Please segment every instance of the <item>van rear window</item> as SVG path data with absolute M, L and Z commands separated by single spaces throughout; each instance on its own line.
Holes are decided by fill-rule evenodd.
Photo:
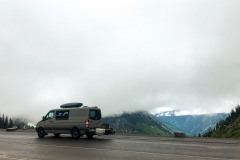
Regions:
M 101 111 L 99 110 L 90 110 L 89 114 L 89 118 L 92 120 L 100 120 L 101 118 Z

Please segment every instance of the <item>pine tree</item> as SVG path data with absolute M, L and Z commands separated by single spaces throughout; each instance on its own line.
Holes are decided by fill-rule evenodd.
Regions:
M 0 128 L 3 128 L 3 124 L 2 117 L 0 117 Z
M 2 117 L 0 113 L 0 128 L 3 129 L 9 128 L 13 127 L 13 121 L 10 117 L 10 120 L 6 115 L 6 118 L 4 114 L 2 114 Z
M 8 126 L 8 128 L 12 128 L 13 126 L 13 122 L 11 118 L 10 118 Z
M 202 137 L 200 132 L 198 135 L 198 137 Z
M 5 130 L 8 126 L 8 117 L 6 116 L 4 123 L 4 128 Z
M 236 113 L 239 118 L 240 115 L 240 106 L 239 104 L 236 108 Z
M 2 128 L 4 128 L 4 122 L 5 118 L 4 120 L 4 114 L 2 114 Z

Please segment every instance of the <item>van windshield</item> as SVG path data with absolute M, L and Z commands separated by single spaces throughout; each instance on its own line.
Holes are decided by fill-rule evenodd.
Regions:
M 101 111 L 99 110 L 90 110 L 89 114 L 89 118 L 92 120 L 100 120 L 101 118 Z
M 51 119 L 54 117 L 54 111 L 49 111 L 47 115 L 45 117 L 46 120 Z

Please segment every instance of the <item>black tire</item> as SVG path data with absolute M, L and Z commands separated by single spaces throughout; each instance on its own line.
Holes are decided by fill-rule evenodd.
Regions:
M 44 138 L 46 134 L 44 129 L 43 128 L 39 128 L 38 131 L 38 137 L 40 138 Z
M 88 139 L 92 139 L 93 138 L 93 134 L 87 133 L 86 135 Z
M 54 133 L 55 138 L 56 137 L 59 137 L 60 135 L 60 133 Z
M 72 129 L 71 134 L 73 139 L 79 139 L 80 137 L 80 132 L 77 128 L 73 128 L 75 129 Z

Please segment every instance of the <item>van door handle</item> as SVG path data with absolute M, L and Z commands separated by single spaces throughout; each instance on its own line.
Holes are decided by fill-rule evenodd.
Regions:
M 52 122 L 54 121 L 49 121 Z

